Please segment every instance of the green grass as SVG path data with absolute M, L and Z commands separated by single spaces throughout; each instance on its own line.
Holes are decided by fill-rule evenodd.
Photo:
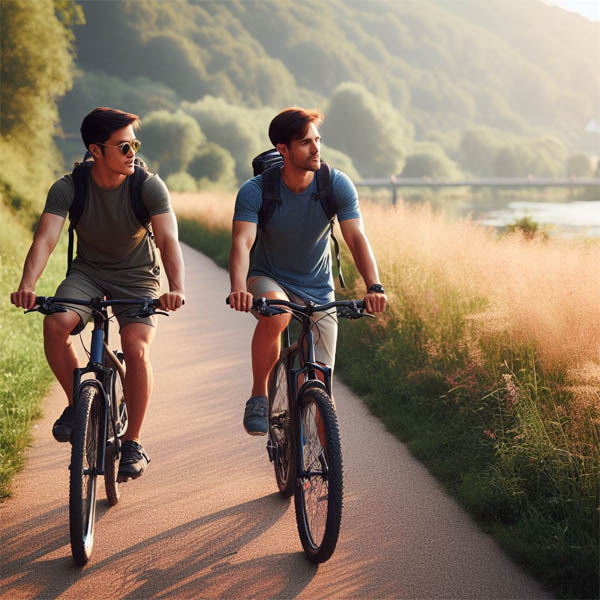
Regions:
M 510 555 L 561 598 L 598 598 L 598 492 L 600 488 L 599 413 L 597 404 L 583 407 L 578 419 L 573 416 L 574 399 L 567 385 L 564 370 L 541 367 L 535 344 L 516 341 L 501 331 L 484 337 L 469 317 L 486 310 L 488 299 L 460 291 L 440 273 L 423 272 L 419 278 L 429 278 L 426 286 L 436 294 L 436 316 L 432 320 L 425 307 L 400 290 L 394 296 L 394 312 L 384 320 L 341 324 L 336 369 L 345 383 L 358 393 L 372 411 L 446 487 Z M 187 220 L 181 229 L 181 239 L 212 257 L 225 268 L 230 242 L 230 231 Z M 356 275 L 346 254 L 342 261 L 350 291 Z M 403 268 L 419 269 L 423 266 L 403 264 Z
M 21 277 L 23 262 L 32 239 L 31 229 L 25 226 L 13 212 L 0 203 L 0 331 L 1 343 L 0 348 L 0 499 L 9 496 L 11 482 L 15 474 L 22 468 L 24 451 L 31 439 L 31 422 L 41 415 L 41 401 L 53 378 L 44 356 L 42 333 L 42 317 L 38 313 L 29 315 L 11 305 L 9 296 L 17 287 Z M 60 243 L 36 289 L 39 295 L 53 294 L 66 269 L 66 243 Z

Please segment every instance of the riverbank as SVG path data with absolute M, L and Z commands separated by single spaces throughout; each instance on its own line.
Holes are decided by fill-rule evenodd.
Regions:
M 518 235 L 503 238 L 468 221 L 449 223 L 427 207 L 363 205 L 363 214 L 390 300 L 390 310 L 374 323 L 360 323 L 341 328 L 337 372 L 358 392 L 368 405 L 497 540 L 504 549 L 562 597 L 592 598 L 597 596 L 599 453 L 598 446 L 600 363 L 600 244 L 592 240 L 524 239 Z M 226 266 L 233 196 L 208 194 L 191 196 L 175 195 L 174 202 L 179 214 L 182 239 L 214 257 L 221 266 Z M 363 294 L 347 251 L 342 260 L 352 296 Z

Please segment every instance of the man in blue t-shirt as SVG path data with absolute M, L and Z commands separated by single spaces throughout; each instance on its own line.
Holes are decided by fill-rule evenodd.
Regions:
M 321 168 L 319 127 L 324 117 L 320 111 L 288 107 L 275 117 L 269 126 L 269 138 L 283 158 L 280 181 L 280 204 L 266 223 L 258 229 L 258 216 L 262 203 L 262 174 L 242 184 L 237 196 L 232 229 L 232 245 L 229 261 L 231 289 L 229 297 L 230 306 L 235 310 L 250 311 L 254 297 L 288 299 L 301 303 L 305 298 L 321 305 L 335 299 L 329 240 L 330 222 L 315 194 L 316 184 L 315 172 Z M 340 228 L 366 286 L 365 304 L 371 313 L 384 311 L 387 299 L 379 279 L 376 262 L 363 228 L 356 189 L 347 175 L 332 168 L 331 184 Z M 244 427 L 250 435 L 265 435 L 267 431 L 267 389 L 268 377 L 279 356 L 281 333 L 291 320 L 289 314 L 269 317 L 259 316 L 251 345 L 252 358 L 253 386 L 244 414 Z M 334 314 L 316 313 L 313 317 L 319 328 L 315 350 L 317 362 L 334 368 L 337 334 L 337 320 Z M 250 252 L 256 240 L 251 261 Z

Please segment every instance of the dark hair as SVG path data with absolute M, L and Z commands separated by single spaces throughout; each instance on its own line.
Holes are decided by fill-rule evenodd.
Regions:
M 289 147 L 292 141 L 301 138 L 306 132 L 310 123 L 314 123 L 317 128 L 323 121 L 325 116 L 319 109 L 312 109 L 308 110 L 297 107 L 290 107 L 281 111 L 270 123 L 268 134 L 271 141 L 274 146 L 282 143 Z
M 83 119 L 80 130 L 83 142 L 87 150 L 92 143 L 103 143 L 110 138 L 114 131 L 118 130 L 131 125 L 135 128 L 139 127 L 140 120 L 137 115 L 106 107 L 98 107 L 93 110 Z

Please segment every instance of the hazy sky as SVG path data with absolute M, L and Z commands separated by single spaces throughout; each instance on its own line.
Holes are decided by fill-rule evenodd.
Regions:
M 549 4 L 556 5 L 567 10 L 580 14 L 591 20 L 600 21 L 600 0 L 542 0 Z

